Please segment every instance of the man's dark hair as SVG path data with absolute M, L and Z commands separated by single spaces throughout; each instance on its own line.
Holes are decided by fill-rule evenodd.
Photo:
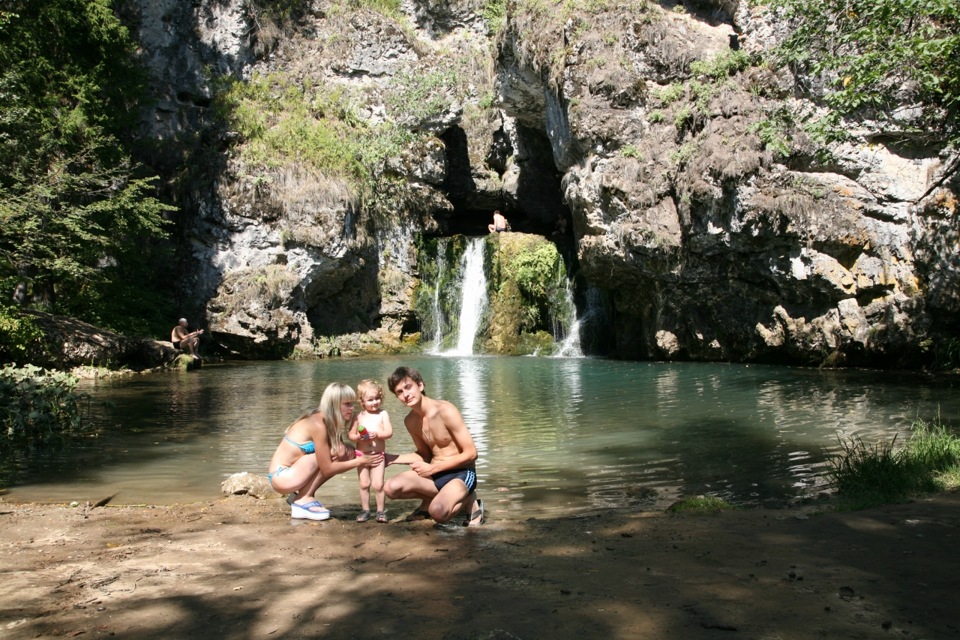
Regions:
M 390 391 L 395 393 L 396 386 L 404 379 L 408 377 L 416 383 L 419 384 L 423 383 L 423 379 L 421 373 L 415 368 L 404 366 L 400 366 L 391 374 L 387 381 L 387 385 Z

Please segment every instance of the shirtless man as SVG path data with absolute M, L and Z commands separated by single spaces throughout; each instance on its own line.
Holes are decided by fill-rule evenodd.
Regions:
M 467 514 L 464 526 L 479 526 L 485 519 L 482 500 L 477 498 L 475 462 L 478 456 L 476 447 L 458 409 L 448 401 L 434 399 L 424 395 L 424 384 L 420 371 L 403 366 L 396 369 L 388 380 L 388 386 L 410 411 L 403 421 L 414 442 L 416 452 L 387 457 L 389 464 L 408 464 L 412 468 L 391 478 L 385 485 L 386 495 L 392 499 L 421 498 L 421 505 L 407 520 L 414 520 L 429 517 L 440 523 L 445 523 L 461 512 Z
M 498 209 L 493 214 L 494 223 L 488 225 L 488 229 L 490 233 L 498 232 L 497 233 L 506 231 L 509 225 L 507 220 Z
M 171 333 L 171 341 L 175 348 L 179 348 L 182 351 L 188 352 L 195 358 L 199 358 L 197 348 L 199 341 L 199 335 L 205 333 L 203 329 L 192 332 L 188 332 L 188 321 L 184 318 L 180 318 L 177 326 L 174 327 Z

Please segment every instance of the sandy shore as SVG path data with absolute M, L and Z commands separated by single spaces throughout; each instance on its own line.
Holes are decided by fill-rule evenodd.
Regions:
M 236 496 L 213 502 L 167 507 L 71 507 L 0 502 L 0 638 L 108 637 L 131 638 L 376 638 L 468 639 L 665 638 L 677 639 L 944 638 L 960 637 L 960 592 L 956 573 L 960 554 L 960 494 L 954 493 L 864 512 L 819 514 L 801 509 L 734 511 L 712 514 L 619 512 L 566 518 L 499 522 L 494 508 L 486 525 L 477 529 L 402 522 L 404 504 L 392 504 L 390 524 L 355 524 L 352 512 L 333 510 L 333 519 L 318 523 L 291 520 L 284 502 Z

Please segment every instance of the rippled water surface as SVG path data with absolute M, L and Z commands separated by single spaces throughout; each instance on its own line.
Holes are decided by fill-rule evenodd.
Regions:
M 104 428 L 102 437 L 55 454 L 25 460 L 7 495 L 10 500 L 67 501 L 96 500 L 115 493 L 114 504 L 171 503 L 218 498 L 221 480 L 238 470 L 263 473 L 285 427 L 305 410 L 317 406 L 324 387 L 333 380 L 355 384 L 368 376 L 383 381 L 398 364 L 409 364 L 422 370 L 429 395 L 453 401 L 461 410 L 477 444 L 481 496 L 504 517 L 518 518 L 605 508 L 661 508 L 680 497 L 709 493 L 740 504 L 778 503 L 821 490 L 829 453 L 839 450 L 838 438 L 860 437 L 869 444 L 906 433 L 916 417 L 930 418 L 939 413 L 947 424 L 960 423 L 960 404 L 954 380 L 891 372 L 834 372 L 759 366 L 622 362 L 590 359 L 419 356 L 415 357 L 208 365 L 202 371 L 165 373 L 91 385 L 93 419 Z M 359 505 L 356 475 L 348 472 L 328 482 L 318 494 L 325 503 L 343 506 Z M 400 452 L 413 448 L 402 424 L 406 409 L 389 393 L 384 406 L 392 418 L 396 434 L 387 449 Z

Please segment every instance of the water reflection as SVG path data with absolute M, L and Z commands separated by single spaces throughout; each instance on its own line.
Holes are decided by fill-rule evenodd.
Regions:
M 480 486 L 490 508 L 504 517 L 526 518 L 532 515 L 614 508 L 660 508 L 681 496 L 711 493 L 741 504 L 776 503 L 820 490 L 829 452 L 838 450 L 840 438 L 856 436 L 872 443 L 906 430 L 917 416 L 929 418 L 939 413 L 948 424 L 960 424 L 960 400 L 953 381 L 897 373 L 835 372 L 755 366 L 631 363 L 589 358 L 412 357 L 241 364 L 205 367 L 201 372 L 161 374 L 91 386 L 101 436 L 63 452 L 27 459 L 8 486 L 11 499 L 64 501 L 93 500 L 118 492 L 115 503 L 165 503 L 217 498 L 221 479 L 238 470 L 262 473 L 284 429 L 304 411 L 316 406 L 325 386 L 335 380 L 353 385 L 365 377 L 383 381 L 401 363 L 421 368 L 429 395 L 456 403 L 478 446 Z M 325 486 L 320 497 L 333 505 L 352 506 L 356 500 L 356 475 L 343 473 Z M 413 447 L 402 421 L 408 411 L 388 392 L 384 402 L 396 430 L 389 451 L 407 451 Z M 388 477 L 403 468 L 388 469 Z
M 458 383 L 457 391 L 463 402 L 459 408 L 466 424 L 470 427 L 471 434 L 478 447 L 485 441 L 484 434 L 487 423 L 487 382 L 484 378 L 484 373 L 487 368 L 478 357 L 458 358 L 455 362 L 455 379 Z

